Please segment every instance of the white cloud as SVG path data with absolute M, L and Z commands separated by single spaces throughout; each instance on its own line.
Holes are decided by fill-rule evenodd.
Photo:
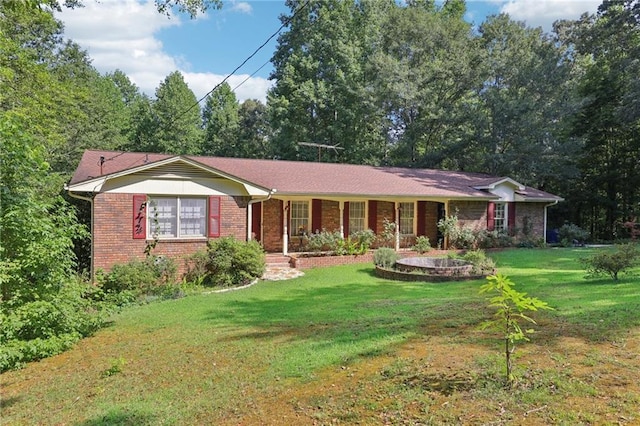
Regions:
M 226 81 L 233 90 L 235 88 L 236 98 L 241 102 L 248 99 L 257 99 L 266 104 L 266 93 L 273 83 L 265 78 L 257 77 L 253 77 L 243 83 L 242 82 L 247 79 L 247 75 L 233 75 Z M 227 76 L 218 75 L 210 73 L 183 73 L 185 80 L 198 99 L 202 98 Z
M 188 58 L 181 56 L 171 56 L 164 51 L 162 43 L 157 36 L 158 31 L 171 27 L 179 27 L 183 24 L 178 15 L 172 15 L 171 19 L 157 12 L 153 1 L 140 2 L 136 0 L 86 1 L 85 7 L 73 9 L 65 9 L 60 13 L 56 13 L 56 17 L 65 23 L 65 36 L 77 43 L 88 52 L 94 66 L 101 74 L 120 69 L 145 93 L 153 97 L 159 84 L 167 75 L 176 70 L 181 71 L 187 83 L 199 99 L 225 77 L 211 73 L 193 73 Z M 252 98 L 266 102 L 266 92 L 271 84 L 267 79 L 254 77 L 242 85 L 235 93 L 239 101 Z M 251 13 L 251 6 L 243 2 L 233 3 L 239 12 Z M 234 76 L 229 80 L 232 88 L 247 76 Z
M 501 6 L 500 12 L 509 14 L 512 19 L 519 21 L 525 21 L 528 27 L 541 27 L 546 31 L 551 31 L 553 22 L 560 19 L 577 19 L 585 12 L 592 13 L 596 12 L 602 0 L 538 0 L 534 1 L 528 0 L 510 0 Z
M 253 10 L 252 6 L 249 3 L 241 1 L 240 2 L 232 1 L 230 10 L 238 12 L 247 14 L 251 14 Z

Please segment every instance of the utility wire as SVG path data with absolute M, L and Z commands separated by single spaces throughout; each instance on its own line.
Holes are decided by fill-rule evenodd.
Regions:
M 208 92 L 187 109 L 177 116 L 172 122 L 172 123 L 179 119 L 198 105 L 232 76 L 241 68 L 263 48 L 276 36 L 309 4 L 311 0 L 307 0 L 303 5 L 298 8 L 291 17 L 284 22 L 271 36 L 250 55 L 237 67 L 220 82 L 217 84 Z M 234 90 L 236 89 L 267 64 L 269 62 L 266 62 L 250 76 L 234 88 Z

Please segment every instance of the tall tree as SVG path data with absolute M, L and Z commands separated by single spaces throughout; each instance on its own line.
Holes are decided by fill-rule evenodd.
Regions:
M 471 26 L 462 19 L 464 2 L 446 2 L 440 9 L 430 1 L 409 2 L 408 7 L 395 7 L 384 22 L 381 49 L 375 60 L 377 90 L 388 121 L 387 132 L 394 162 L 405 166 L 445 166 L 449 151 L 456 142 L 454 132 L 461 124 L 461 113 L 465 104 L 473 94 L 472 90 L 482 78 L 482 58 L 471 31 Z
M 239 123 L 237 140 L 238 156 L 246 158 L 272 158 L 274 154 L 271 144 L 272 134 L 265 105 L 259 101 L 250 99 L 245 101 L 240 106 L 239 113 Z
M 304 2 L 296 0 L 287 0 L 293 15 L 280 17 L 290 27 L 289 31 L 281 35 L 273 60 L 275 69 L 271 77 L 277 82 L 268 95 L 268 104 L 274 133 L 274 146 L 279 157 L 291 159 L 316 160 L 316 151 L 300 147 L 299 142 L 307 142 L 331 145 L 340 145 L 344 150 L 338 160 L 352 162 L 377 163 L 384 143 L 384 136 L 380 130 L 381 115 L 377 113 L 371 88 L 372 84 L 367 69 L 372 47 L 378 46 L 377 33 L 380 16 L 379 10 L 392 6 L 392 2 L 366 1 L 359 2 L 334 0 Z
M 211 155 L 231 157 L 236 156 L 240 157 L 237 144 L 239 120 L 239 105 L 234 92 L 230 88 L 229 84 L 225 82 L 217 88 L 208 96 L 203 110 L 204 134 L 203 153 L 206 155 Z
M 153 129 L 153 136 L 149 139 L 144 141 L 145 145 L 140 147 L 151 152 L 159 152 L 175 154 L 200 154 L 202 150 L 202 136 L 200 108 L 195 95 L 187 85 L 182 75 L 178 70 L 168 75 L 156 90 L 156 97 L 151 106 L 152 118 L 155 125 Z
M 585 205 L 582 219 L 590 224 L 592 232 L 598 237 L 609 238 L 615 235 L 617 223 L 640 215 L 640 161 L 640 116 L 637 112 L 637 98 L 640 45 L 640 2 L 634 1 L 604 2 L 596 15 L 576 21 L 568 33 L 577 53 L 584 55 L 588 60 L 579 88 L 583 103 L 574 120 L 573 134 L 584 139 L 585 145 L 579 160 L 584 185 L 587 189 L 579 200 Z
M 478 104 L 470 111 L 474 125 L 470 148 L 475 154 L 467 168 L 480 170 L 497 175 L 508 175 L 528 185 L 544 187 L 555 181 L 576 177 L 576 167 L 570 161 L 578 146 L 570 140 L 565 143 L 564 135 L 567 119 L 577 106 L 570 77 L 571 64 L 565 60 L 564 49 L 539 29 L 528 28 L 523 23 L 512 21 L 507 14 L 489 17 L 480 27 L 481 40 L 486 56 L 486 77 L 477 90 Z

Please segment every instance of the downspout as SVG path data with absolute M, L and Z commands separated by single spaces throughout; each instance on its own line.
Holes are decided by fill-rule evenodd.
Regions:
M 267 197 L 265 198 L 250 200 L 247 206 L 247 241 L 252 240 L 252 205 L 259 202 L 263 202 L 267 201 L 271 199 L 273 194 L 278 191 L 275 189 L 271 189 Z M 261 239 L 262 241 L 262 234 Z
M 89 197 L 82 196 L 69 191 L 68 187 L 65 183 L 64 189 L 68 192 L 69 196 L 73 198 L 90 202 L 90 251 L 90 272 L 91 282 L 94 283 L 94 277 L 95 279 L 94 270 L 94 245 L 93 241 L 94 231 L 94 201 L 95 193 L 93 196 Z
M 545 205 L 544 207 L 543 232 L 543 236 L 545 244 L 546 244 L 547 230 L 547 208 L 555 205 L 558 204 L 558 200 L 553 201 L 555 202 Z

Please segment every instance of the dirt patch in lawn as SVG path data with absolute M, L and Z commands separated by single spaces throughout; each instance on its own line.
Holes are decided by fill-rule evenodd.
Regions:
M 640 424 L 640 328 L 615 341 L 595 343 L 576 338 L 560 337 L 549 343 L 538 341 L 517 348 L 516 361 L 518 378 L 511 390 L 502 386 L 502 359 L 498 349 L 492 350 L 485 344 L 463 343 L 464 336 L 451 337 L 439 336 L 414 340 L 400 347 L 394 354 L 365 359 L 321 372 L 315 379 L 304 383 L 290 381 L 281 392 L 253 398 L 254 412 L 232 417 L 226 424 L 307 424 L 314 425 L 337 424 L 508 424 L 531 425 L 566 424 Z

